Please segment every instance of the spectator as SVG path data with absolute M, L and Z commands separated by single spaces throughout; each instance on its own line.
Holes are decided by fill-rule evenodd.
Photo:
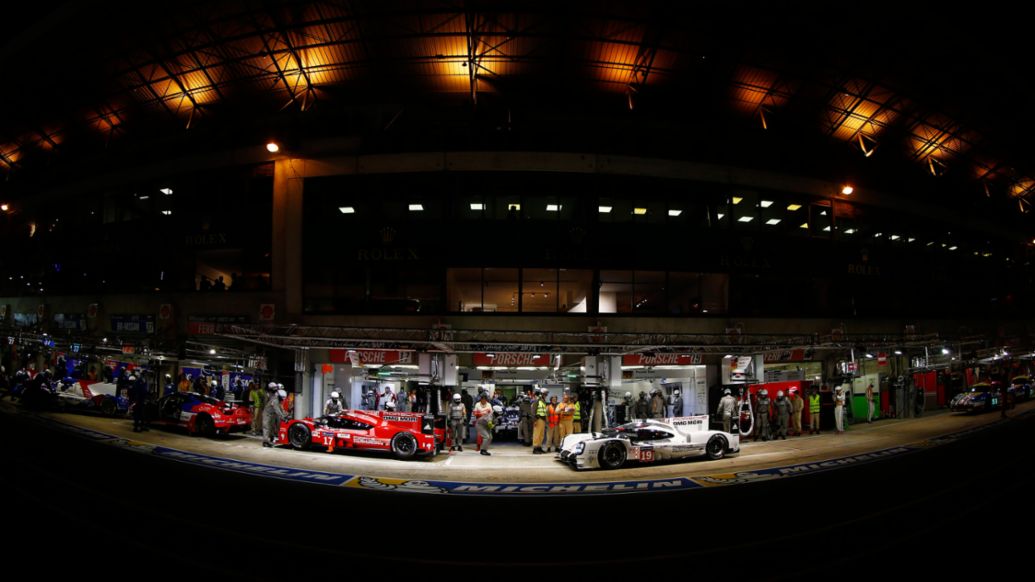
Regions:
M 481 454 L 486 456 L 490 455 L 488 449 L 492 440 L 492 434 L 490 426 L 494 417 L 492 405 L 489 403 L 488 394 L 483 392 L 480 397 L 479 402 L 475 407 L 473 414 L 476 420 L 477 438 L 477 447 Z

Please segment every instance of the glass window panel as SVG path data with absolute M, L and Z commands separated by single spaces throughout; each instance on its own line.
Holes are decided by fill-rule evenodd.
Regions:
M 581 270 L 559 269 L 558 299 L 560 312 L 579 313 L 586 313 L 589 294 L 592 283 L 593 274 L 592 270 Z
M 632 311 L 633 300 L 633 271 L 601 271 L 601 283 L 598 295 L 600 313 L 627 313 Z
M 557 269 L 523 269 L 522 302 L 522 312 L 552 313 L 557 311 L 558 307 L 557 277 L 558 273 Z
M 518 268 L 485 268 L 483 272 L 483 303 L 480 310 L 487 312 L 518 312 Z
M 447 271 L 447 286 L 448 310 L 461 312 L 482 311 L 482 292 L 481 278 L 482 270 L 478 268 L 454 268 Z
M 633 311 L 643 313 L 651 313 L 662 312 L 666 310 L 665 271 L 635 271 L 634 276 Z

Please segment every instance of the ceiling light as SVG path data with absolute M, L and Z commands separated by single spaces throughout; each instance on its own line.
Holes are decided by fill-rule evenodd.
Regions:
M 763 208 L 769 208 L 773 203 L 773 201 L 766 200 L 762 200 L 759 205 Z
M 865 356 L 868 359 L 873 359 L 874 357 L 872 354 L 868 353 L 866 353 Z
M 551 212 L 557 212 L 562 209 L 562 205 L 552 204 L 548 204 L 546 208 L 546 211 Z
M 509 203 L 507 207 L 508 211 L 520 211 L 522 206 L 518 203 Z
M 645 215 L 647 212 L 647 208 L 640 207 L 636 207 L 633 211 L 633 214 L 638 215 Z
M 847 234 L 853 234 L 856 232 L 854 228 L 849 228 L 844 231 L 846 235 Z
M 409 204 L 408 207 L 409 211 L 423 211 L 424 209 L 422 204 L 418 203 L 414 204 Z
M 612 210 L 612 206 L 606 206 L 600 205 L 602 206 L 598 206 L 598 212 L 601 213 L 610 213 Z
M 991 252 L 987 252 L 982 254 L 983 257 L 988 258 L 992 256 L 992 254 Z
M 821 217 L 822 216 L 826 216 L 828 211 L 824 210 L 820 212 Z
M 849 185 L 845 185 L 842 189 L 841 193 L 844 195 L 849 195 L 853 194 L 854 190 L 854 188 L 853 187 Z
M 949 349 L 943 347 L 941 351 L 943 355 L 948 355 L 951 353 Z
M 739 204 L 743 199 L 744 198 L 740 197 L 735 196 L 733 197 L 732 198 L 732 203 L 735 205 Z
M 354 207 L 348 206 L 344 206 L 338 208 L 341 213 L 344 214 L 351 214 L 355 213 L 355 211 Z
M 874 234 L 874 238 L 879 238 L 884 234 L 880 232 L 879 232 Z
M 739 223 L 740 222 L 748 223 L 752 221 L 754 217 L 750 216 L 743 216 L 738 219 Z
M 470 205 L 470 209 L 476 211 L 480 211 L 484 210 L 484 204 L 482 203 L 471 203 Z
M 916 239 L 913 237 L 909 237 L 907 240 L 907 242 L 911 243 L 915 241 Z
M 216 354 L 216 350 L 214 349 L 210 349 L 209 352 L 210 355 L 214 355 Z
M 3 204 L 1 205 L 0 206 L 0 211 L 7 212 L 9 209 L 10 208 L 8 204 Z
M 170 188 L 166 187 L 165 188 L 161 188 L 159 191 L 165 195 L 172 195 L 174 191 Z
M 769 225 L 776 225 L 780 223 L 781 219 L 774 218 L 772 219 L 767 220 L 766 224 Z
M 799 210 L 802 206 L 803 205 L 797 204 L 790 204 L 786 207 L 788 211 L 795 211 Z
M 894 350 L 893 354 L 900 356 L 904 353 L 900 350 Z
M 899 239 L 900 237 L 900 236 L 896 234 L 892 234 L 891 236 L 890 234 L 890 240 L 894 241 Z
M 801 230 L 802 229 L 808 229 L 809 227 L 808 223 L 804 223 L 800 225 Z
M 145 194 L 139 194 L 137 195 L 139 200 L 147 200 L 149 199 L 149 195 Z
M 720 220 L 724 219 L 725 215 L 724 213 L 718 213 L 717 215 L 717 219 Z
M 959 248 L 955 245 L 948 248 L 950 249 L 947 250 L 954 251 L 958 249 Z
M 269 153 L 275 153 L 279 152 L 280 148 L 278 144 L 274 142 L 271 141 L 266 144 L 266 148 Z
M 933 245 L 934 245 L 934 241 L 930 241 L 932 242 L 928 242 L 925 246 L 929 247 Z
M 164 210 L 160 212 L 163 213 L 161 214 L 168 216 L 172 214 L 172 211 L 170 210 Z
M 681 215 L 682 211 L 681 209 L 669 209 L 667 214 L 671 217 L 677 217 Z
M 831 231 L 831 227 L 830 226 L 826 226 L 823 230 L 825 232 L 829 232 Z

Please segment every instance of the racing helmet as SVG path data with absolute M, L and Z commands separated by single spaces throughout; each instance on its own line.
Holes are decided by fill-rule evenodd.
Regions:
M 626 391 L 624 396 L 626 397 L 624 398 L 630 398 L 632 397 L 632 393 L 630 391 Z
M 396 406 L 394 402 L 385 402 L 385 409 L 391 411 L 391 410 L 395 410 Z
M 331 398 L 336 400 L 336 399 L 340 398 L 340 393 L 336 391 L 332 391 L 330 395 Z
M 768 396 L 768 393 L 767 389 L 764 388 L 759 391 L 759 395 L 762 396 Z
M 218 383 L 214 378 L 210 380 L 210 386 L 214 387 L 218 385 Z
M 681 393 L 680 392 L 678 389 L 673 391 L 673 396 L 677 396 Z
M 171 374 L 167 373 L 165 374 L 165 378 L 170 379 L 172 378 Z
M 284 389 L 279 389 L 277 392 L 277 396 L 282 400 L 287 398 L 287 393 Z
M 777 399 L 782 398 L 784 397 L 784 393 L 782 390 L 778 390 L 777 395 Z
M 271 390 L 276 390 L 277 388 L 277 383 L 273 381 L 272 381 L 268 383 L 268 388 Z
M 136 377 L 135 375 L 130 375 L 127 379 L 131 382 L 135 382 L 137 378 Z
M 503 412 L 503 407 L 499 405 L 494 405 L 492 408 L 495 414 L 502 414 Z
M 452 396 L 452 400 L 455 402 L 457 402 L 461 401 L 461 395 L 458 393 L 454 393 Z

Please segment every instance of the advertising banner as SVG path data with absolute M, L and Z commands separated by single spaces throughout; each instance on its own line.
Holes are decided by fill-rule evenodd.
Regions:
M 110 317 L 112 332 L 131 333 L 153 334 L 155 330 L 155 315 L 131 314 L 115 314 Z
M 248 316 L 190 316 L 188 319 L 188 335 L 212 335 L 224 333 L 229 333 L 234 325 L 248 324 Z
M 702 354 L 671 354 L 628 354 L 622 356 L 622 366 L 643 366 L 676 365 L 680 366 L 699 365 L 702 363 Z
M 356 350 L 332 349 L 330 352 L 330 361 L 333 363 L 348 363 L 353 365 L 357 365 L 350 357 L 350 351 L 355 356 L 359 365 L 380 365 L 403 364 L 416 364 L 415 352 L 410 351 L 388 350 Z
M 550 354 L 503 352 L 482 352 L 473 354 L 473 361 L 475 366 L 526 367 L 546 367 L 551 365 L 551 359 Z

